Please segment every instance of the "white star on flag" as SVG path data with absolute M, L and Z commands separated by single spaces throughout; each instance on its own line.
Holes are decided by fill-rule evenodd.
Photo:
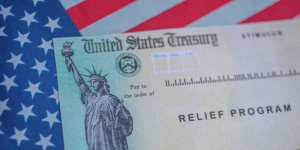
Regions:
M 11 110 L 7 105 L 8 99 L 7 99 L 3 101 L 0 101 L 0 116 L 2 116 L 3 111 L 6 110 Z
M 17 143 L 19 147 L 21 143 L 24 139 L 25 140 L 29 141 L 29 140 L 25 135 L 25 133 L 27 129 L 26 128 L 21 131 L 19 131 L 15 126 L 14 131 L 15 129 L 15 134 L 14 135 L 10 137 L 10 139 L 14 139 L 17 140 Z
M 49 124 L 51 130 L 52 126 L 55 122 L 60 123 L 60 122 L 56 117 L 59 111 L 56 112 L 52 114 L 47 110 L 46 109 L 47 115 L 48 116 L 41 121 L 47 121 Z
M 42 91 L 38 89 L 38 88 L 40 84 L 40 82 L 35 84 L 33 84 L 29 81 L 28 80 L 29 84 L 29 87 L 23 91 L 27 91 L 31 93 L 32 99 L 33 99 L 36 93 L 44 93 Z
M 1 28 L 0 29 L 0 36 L 7 36 L 4 32 L 5 26 Z
M 52 135 L 47 136 L 49 137 L 44 137 L 41 133 L 40 136 L 40 138 L 41 140 L 34 144 L 39 145 L 41 145 L 43 149 L 43 150 L 47 150 L 45 149 L 49 146 L 56 146 L 54 144 L 50 142 L 50 140 L 52 136 Z
M 29 116 L 36 116 L 32 111 L 32 109 L 34 105 L 32 105 L 28 107 L 26 107 L 26 106 L 22 104 L 22 110 L 17 114 L 22 115 L 23 115 L 26 123 Z
M 19 20 L 22 20 L 27 22 L 27 26 L 29 27 L 32 22 L 34 22 L 38 23 L 39 22 L 35 19 L 34 18 L 34 17 L 36 13 L 36 12 L 30 14 L 25 11 L 23 12 L 25 12 L 25 16 Z
M 22 48 L 25 42 L 28 42 L 26 43 L 30 43 L 32 42 L 28 40 L 29 31 L 27 34 L 23 34 L 18 31 L 18 37 L 13 40 L 15 40 L 20 42 Z
M 49 49 L 53 49 L 52 45 L 50 44 L 52 44 L 52 40 L 47 41 L 42 38 L 42 41 L 43 43 L 37 47 L 42 48 L 44 49 L 45 55 L 46 55 Z
M 6 7 L 6 8 L 1 5 L 0 4 L 1 9 L 0 14 L 2 14 L 5 22 L 6 17 L 9 16 L 13 16 L 15 15 L 10 12 L 10 11 L 12 7 L 13 6 Z
M 5 134 L 1 131 L 0 129 L 0 134 Z M 3 122 L 0 122 L 0 128 L 2 123 Z
M 53 92 L 55 92 L 50 96 L 48 97 L 50 98 L 54 98 L 55 99 L 57 104 L 59 103 L 58 92 L 55 88 L 53 88 Z
M 36 58 L 35 61 L 36 61 L 36 65 L 32 67 L 32 69 L 36 69 L 38 71 L 39 77 L 41 73 L 43 71 L 49 71 L 45 66 L 45 65 L 47 61 L 47 60 L 43 62 L 39 62 Z
M 11 59 L 7 60 L 7 62 L 13 63 L 14 69 L 15 70 L 18 64 L 26 64 L 21 60 L 22 54 L 16 55 L 18 56 L 14 55 L 11 51 Z
M 49 23 L 43 26 L 50 27 L 51 29 L 51 33 L 53 33 L 53 32 L 56 28 L 61 29 L 62 29 L 61 26 L 58 25 L 59 18 L 58 18 L 54 20 L 52 20 L 49 16 L 48 19 Z
M 16 76 L 16 75 L 10 78 L 8 78 L 8 77 L 4 75 L 4 81 L 1 83 L 0 84 L 1 85 L 7 86 L 6 87 L 8 93 L 10 89 L 12 86 L 18 87 L 18 86 L 14 81 L 14 80 Z
M 46 2 L 43 0 L 32 0 L 34 4 L 35 7 L 37 3 L 40 2 Z

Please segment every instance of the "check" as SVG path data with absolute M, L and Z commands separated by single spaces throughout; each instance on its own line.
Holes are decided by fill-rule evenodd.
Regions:
M 122 34 L 84 37 L 57 38 L 53 40 L 56 61 L 59 93 L 65 149 L 70 150 L 81 149 L 100 150 L 123 149 L 137 150 L 146 149 L 156 150 L 209 149 L 300 149 L 300 21 L 282 21 L 265 23 L 215 27 L 174 29 Z

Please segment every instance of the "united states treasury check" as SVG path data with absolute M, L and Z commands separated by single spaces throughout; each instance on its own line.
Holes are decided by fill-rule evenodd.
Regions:
M 57 38 L 53 40 L 56 61 L 59 93 L 65 148 L 70 150 L 79 149 L 152 149 L 180 149 L 300 149 L 300 21 L 276 22 L 217 27 L 174 29 L 112 35 L 84 37 Z

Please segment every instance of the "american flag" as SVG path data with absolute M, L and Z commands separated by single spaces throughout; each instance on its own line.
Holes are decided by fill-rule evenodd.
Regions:
M 6 150 L 17 149 L 40 149 L 44 150 L 59 149 L 64 149 L 60 112 L 56 72 L 52 42 L 52 38 L 57 37 L 109 34 L 170 28 L 193 27 L 223 25 L 289 19 L 300 19 L 300 0 L 209 0 L 98 0 L 0 0 L 0 121 L 0 149 Z

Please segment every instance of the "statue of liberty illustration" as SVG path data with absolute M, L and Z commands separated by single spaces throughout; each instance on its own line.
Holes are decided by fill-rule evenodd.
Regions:
M 73 75 L 76 82 L 81 91 L 81 100 L 83 104 L 85 104 L 87 109 L 85 117 L 85 128 L 87 143 L 90 150 L 128 150 L 127 136 L 131 135 L 133 128 L 133 121 L 132 117 L 128 111 L 123 104 L 123 100 L 119 100 L 115 95 L 110 94 L 110 87 L 106 78 L 106 75 L 103 76 L 101 75 L 102 69 L 98 75 L 93 65 L 93 72 L 92 72 L 85 68 L 91 75 L 82 75 L 89 77 L 91 85 L 94 89 L 94 93 L 90 88 L 85 82 L 83 78 L 77 69 L 73 61 L 70 57 L 75 53 L 70 48 L 73 43 L 64 42 L 63 46 L 62 55 L 66 57 L 66 62 L 69 73 L 72 70 Z

